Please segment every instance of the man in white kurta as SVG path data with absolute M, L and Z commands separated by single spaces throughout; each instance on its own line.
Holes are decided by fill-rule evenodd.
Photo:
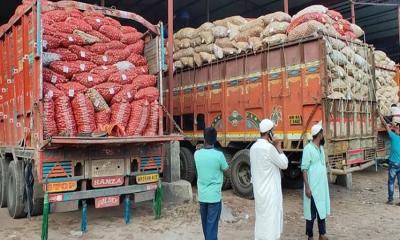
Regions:
M 254 143 L 250 150 L 251 173 L 255 202 L 255 214 L 256 218 L 255 227 L 255 240 L 275 240 L 279 239 L 283 229 L 283 211 L 281 183 L 281 178 L 280 169 L 286 169 L 288 165 L 288 159 L 282 151 L 280 147 L 280 142 L 274 138 L 272 132 L 274 124 L 271 120 L 266 119 L 260 122 L 260 128 L 261 138 Z

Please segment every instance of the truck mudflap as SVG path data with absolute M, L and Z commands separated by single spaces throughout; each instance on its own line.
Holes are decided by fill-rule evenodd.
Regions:
M 328 173 L 334 175 L 346 175 L 356 171 L 360 171 L 365 169 L 376 164 L 376 162 L 375 160 L 371 160 L 356 166 L 344 169 L 336 169 L 328 168 Z
M 155 190 L 157 187 L 157 183 L 153 183 L 149 184 L 125 186 L 110 188 L 96 189 L 80 191 L 73 192 L 55 193 L 49 193 L 49 202 L 52 203 L 63 202 L 67 201 L 80 200 L 90 199 L 102 197 L 113 196 L 117 196 L 131 194 L 138 193 Z

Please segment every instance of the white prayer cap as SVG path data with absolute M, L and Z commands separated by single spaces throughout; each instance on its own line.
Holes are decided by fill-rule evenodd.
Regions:
M 391 111 L 392 115 L 400 115 L 400 107 L 391 107 Z
M 400 124 L 400 107 L 391 107 L 391 111 L 392 111 L 393 118 L 392 120 L 394 124 Z
M 269 119 L 265 119 L 261 121 L 259 125 L 260 129 L 261 134 L 262 133 L 265 133 L 271 130 L 274 126 L 274 122 Z
M 321 123 L 316 123 L 318 124 L 313 125 L 311 129 L 311 135 L 314 136 L 316 135 L 323 129 Z

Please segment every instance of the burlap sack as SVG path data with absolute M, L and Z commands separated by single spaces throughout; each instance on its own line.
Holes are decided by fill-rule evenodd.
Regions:
M 285 34 L 289 25 L 289 23 L 287 22 L 278 22 L 276 21 L 271 23 L 262 31 L 261 35 L 263 38 L 272 36 L 276 34 Z
M 212 61 L 216 60 L 216 57 L 212 54 L 210 54 L 205 52 L 201 52 L 199 53 L 201 58 L 203 62 L 211 63 Z
M 211 29 L 211 30 L 214 37 L 215 38 L 223 38 L 228 36 L 229 35 L 228 30 L 228 28 L 223 26 L 216 26 Z
M 257 18 L 257 19 L 252 20 L 248 22 L 245 24 L 244 24 L 239 27 L 239 31 L 242 32 L 249 30 L 256 27 L 264 28 L 265 25 L 263 20 L 261 18 Z
M 198 36 L 198 32 L 197 29 L 191 28 L 182 28 L 184 29 L 180 29 L 175 35 L 175 38 L 178 39 L 182 39 L 187 38 L 192 39 Z
M 270 46 L 283 43 L 287 41 L 288 40 L 288 36 L 285 34 L 277 34 L 272 36 L 264 38 L 262 41 L 265 44 L 269 46 Z
M 264 22 L 265 25 L 271 24 L 270 23 L 275 21 L 282 22 L 286 22 L 290 23 L 291 19 L 291 16 L 283 12 L 277 12 L 269 14 L 260 17 Z
M 263 28 L 259 27 L 255 27 L 253 28 L 252 28 L 243 32 L 240 32 L 235 38 L 236 41 L 239 42 L 246 42 L 248 41 L 250 37 L 259 37 L 261 33 L 263 30 Z
M 228 22 L 229 23 L 232 23 L 239 26 L 244 24 L 247 23 L 247 20 L 244 18 L 240 16 L 232 16 L 221 20 L 217 20 L 213 22 L 216 26 L 222 26 L 227 27 Z
M 182 66 L 187 66 L 193 68 L 194 66 L 194 61 L 193 57 L 184 57 L 180 58 L 180 62 L 184 65 Z
M 290 40 L 294 40 L 299 39 L 310 36 L 310 35 L 314 34 L 319 30 L 325 29 L 324 28 L 325 26 L 321 23 L 317 21 L 313 20 L 312 20 L 301 24 L 293 29 L 288 33 L 288 39 Z
M 262 49 L 263 45 L 262 43 L 262 39 L 261 39 L 258 37 L 250 37 L 248 42 L 249 42 L 250 47 L 254 50 L 252 51 L 257 51 L 261 49 Z
M 235 48 L 234 45 L 235 41 L 233 40 L 228 39 L 230 38 L 218 38 L 220 39 L 216 39 L 215 42 L 216 45 L 222 48 Z
M 214 42 L 214 36 L 212 31 L 210 30 L 206 30 L 208 31 L 203 31 L 199 32 L 199 36 L 201 39 L 201 43 L 204 44 L 210 44 Z
M 173 54 L 173 58 L 174 60 L 178 60 L 184 57 L 189 57 L 193 56 L 194 50 L 193 48 L 185 48 L 187 49 L 182 49 L 177 52 Z
M 209 22 L 206 22 L 201 25 L 200 26 L 198 29 L 200 31 L 208 31 L 212 29 L 215 25 L 213 23 Z

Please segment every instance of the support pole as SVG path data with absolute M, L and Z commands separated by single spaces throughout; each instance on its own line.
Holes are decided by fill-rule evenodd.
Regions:
M 397 9 L 397 13 L 398 17 L 397 15 L 398 25 L 398 31 L 399 43 L 400 45 L 400 5 L 398 5 Z
M 131 217 L 130 214 L 130 210 L 131 206 L 130 199 L 129 195 L 126 195 L 124 201 L 124 218 L 125 224 L 129 224 L 130 222 Z
M 173 81 L 174 83 L 173 74 L 173 22 L 173 0 L 168 0 L 168 107 L 169 112 L 173 117 Z M 172 133 L 173 131 L 173 124 L 172 120 L 169 120 L 169 132 Z
M 355 5 L 353 1 L 352 0 L 350 1 L 351 7 L 351 19 L 353 24 L 355 24 Z
M 105 0 L 100 0 L 100 4 L 103 8 L 105 5 Z
M 206 0 L 206 17 L 208 23 L 210 20 L 210 5 L 209 0 Z
M 288 14 L 289 14 L 289 9 L 288 0 L 284 0 L 284 12 Z
M 81 217 L 81 229 L 82 233 L 86 233 L 87 231 L 87 205 L 86 200 L 82 200 L 82 204 Z

